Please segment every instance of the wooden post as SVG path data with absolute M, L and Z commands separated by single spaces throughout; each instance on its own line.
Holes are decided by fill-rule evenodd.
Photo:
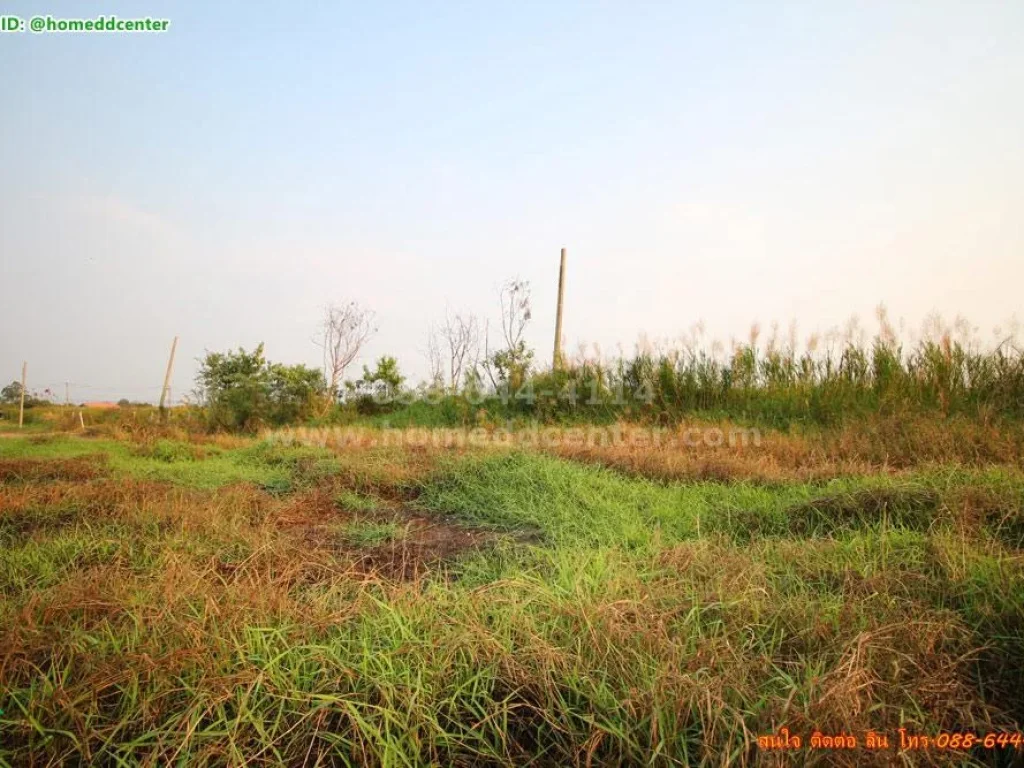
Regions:
M 179 337 L 175 336 L 172 343 L 159 403 L 159 412 L 162 420 L 166 418 L 165 401 L 167 393 L 169 389 L 178 338 Z
M 65 403 L 66 407 L 68 407 L 70 403 L 69 402 L 69 382 L 65 382 Z
M 23 427 L 24 408 L 25 398 L 25 393 L 27 370 L 27 361 L 23 361 L 20 398 L 19 423 L 19 428 Z
M 561 251 L 558 290 L 556 322 L 554 343 L 553 360 L 553 369 L 558 369 L 561 365 L 562 359 L 561 348 L 562 326 L 565 275 L 566 265 L 566 249 L 562 247 Z

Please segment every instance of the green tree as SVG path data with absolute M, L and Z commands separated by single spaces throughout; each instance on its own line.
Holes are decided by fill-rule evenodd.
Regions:
M 30 408 L 38 406 L 49 405 L 52 399 L 52 392 L 48 389 L 44 389 L 41 394 L 38 391 L 34 393 L 26 388 L 25 393 L 24 404 L 26 408 Z M 19 404 L 21 400 L 22 388 L 21 384 L 17 381 L 13 381 L 0 391 L 0 403 L 9 404 Z
M 262 342 L 251 352 L 241 348 L 223 353 L 208 353 L 201 363 L 197 376 L 197 396 L 207 409 L 210 425 L 217 428 L 252 431 L 269 424 L 278 425 L 306 417 L 310 414 L 316 397 L 322 398 L 327 388 L 321 372 L 303 365 L 289 366 L 267 362 Z
M 7 403 L 18 403 L 20 400 L 22 389 L 21 383 L 17 381 L 12 381 L 9 385 L 5 386 L 0 392 L 0 402 Z
M 499 295 L 502 315 L 501 324 L 504 348 L 491 353 L 488 349 L 483 362 L 484 368 L 495 388 L 515 392 L 523 385 L 529 374 L 534 355 L 534 351 L 528 348 L 523 337 L 525 329 L 532 316 L 530 289 L 529 282 L 516 279 L 507 282 L 502 288 Z
M 375 370 L 371 371 L 367 366 L 363 365 L 363 375 L 358 381 L 345 381 L 348 402 L 354 402 L 357 413 L 371 415 L 390 412 L 398 405 L 397 400 L 402 391 L 402 386 L 405 380 L 399 371 L 396 357 L 383 356 L 377 361 Z
M 303 365 L 295 365 L 269 364 L 268 371 L 269 399 L 272 405 L 271 419 L 275 423 L 288 423 L 310 415 L 326 393 L 327 387 L 323 374 L 320 370 Z
M 394 400 L 400 393 L 405 377 L 400 374 L 396 357 L 384 356 L 376 362 L 376 369 L 372 372 L 364 365 L 362 382 L 367 387 L 372 390 L 372 394 L 380 400 L 387 401 Z

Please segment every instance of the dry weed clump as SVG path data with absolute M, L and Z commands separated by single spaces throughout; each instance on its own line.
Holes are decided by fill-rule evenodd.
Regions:
M 822 481 L 843 477 L 857 477 L 881 472 L 896 473 L 907 469 L 943 463 L 977 467 L 994 465 L 1024 467 L 1024 430 L 1014 426 L 986 424 L 965 419 L 913 418 L 875 418 L 827 430 L 816 429 L 783 431 L 756 429 L 756 439 L 702 441 L 700 434 L 726 435 L 749 430 L 732 422 L 692 422 L 658 432 L 654 439 L 650 427 L 621 423 L 616 430 L 623 437 L 618 441 L 563 442 L 547 448 L 551 453 L 568 459 L 599 464 L 633 475 L 663 480 L 721 481 L 746 480 L 767 484 Z
M 92 479 L 103 473 L 103 457 L 80 457 L 65 459 L 0 459 L 0 484 L 46 482 L 61 480 L 80 482 Z
M 931 463 L 951 463 L 969 466 L 1001 465 L 1024 466 L 1024 426 L 1017 422 L 996 422 L 959 417 L 919 416 L 897 415 L 844 423 L 840 429 L 818 430 L 813 437 L 824 456 L 843 461 L 862 461 L 874 468 L 906 468 Z
M 650 428 L 637 425 L 619 424 L 618 431 L 623 437 L 618 443 L 592 441 L 588 444 L 565 442 L 549 449 L 556 455 L 573 460 L 593 462 L 635 475 L 662 480 L 730 481 L 744 479 L 770 484 L 798 481 L 802 482 L 865 474 L 872 470 L 869 462 L 849 457 L 830 456 L 811 436 L 759 429 L 753 439 L 741 441 L 704 441 L 699 436 L 709 434 L 729 435 L 737 431 L 748 431 L 730 422 L 691 423 L 658 433 L 652 440 Z
M 415 499 L 420 485 L 440 470 L 445 461 L 457 459 L 465 454 L 464 449 L 423 446 L 405 449 L 401 448 L 367 445 L 360 448 L 337 449 L 338 472 L 334 479 L 336 487 L 351 489 L 358 492 L 376 495 L 396 503 L 407 502 Z

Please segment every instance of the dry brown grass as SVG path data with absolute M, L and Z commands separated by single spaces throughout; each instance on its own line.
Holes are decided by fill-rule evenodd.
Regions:
M 688 430 L 719 431 L 726 435 L 743 428 L 731 422 L 707 422 L 689 423 L 663 433 L 653 441 L 649 427 L 626 424 L 618 425 L 623 437 L 618 444 L 563 443 L 547 450 L 564 458 L 604 465 L 634 475 L 666 480 L 747 480 L 769 484 L 816 481 L 878 473 L 890 473 L 938 463 L 972 466 L 1006 465 L 1024 467 L 1024 431 L 1016 427 L 1002 427 L 965 420 L 908 419 L 880 419 L 862 424 L 850 424 L 836 430 L 779 431 L 759 430 L 760 439 L 744 442 L 723 440 L 721 445 L 687 445 L 684 436 Z
M 57 460 L 29 459 L 0 459 L 0 483 L 27 483 L 62 479 L 79 482 L 91 479 L 99 475 L 102 469 L 102 457 L 81 457 Z

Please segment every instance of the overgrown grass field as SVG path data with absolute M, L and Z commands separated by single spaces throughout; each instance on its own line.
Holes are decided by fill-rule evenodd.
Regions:
M 348 446 L 334 450 L 239 438 L 146 439 L 45 435 L 0 438 L 0 765 L 516 765 L 1013 764 L 1024 758 L 1024 747 L 900 750 L 897 733 L 1017 733 L 1024 724 L 1024 487 L 1017 438 L 975 434 L 976 445 L 890 460 L 878 436 L 831 433 L 813 438 L 768 432 L 759 450 L 698 456 L 668 447 L 658 451 Z M 767 751 L 757 741 L 786 727 L 793 734 L 854 734 L 858 750 Z M 890 737 L 888 749 L 863 749 L 868 730 Z

